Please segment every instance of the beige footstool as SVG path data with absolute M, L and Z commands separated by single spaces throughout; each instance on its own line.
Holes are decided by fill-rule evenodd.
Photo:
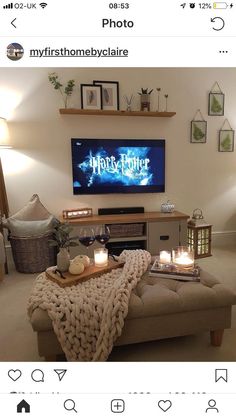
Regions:
M 3 280 L 4 276 L 4 271 L 5 255 L 5 251 L 3 235 L 0 232 L 0 281 Z
M 217 346 L 221 346 L 224 328 L 231 328 L 231 309 L 233 304 L 236 304 L 236 295 L 208 273 L 202 272 L 200 282 L 182 282 L 163 278 L 150 277 L 146 274 L 132 293 L 129 306 L 129 312 L 121 335 L 116 342 L 116 346 L 149 341 L 173 337 L 196 334 L 200 332 L 210 331 L 211 344 Z M 46 360 L 56 360 L 56 356 L 63 353 L 56 336 L 52 328 L 52 323 L 46 311 L 36 308 L 31 319 L 32 327 L 37 333 L 39 355 L 45 357 Z

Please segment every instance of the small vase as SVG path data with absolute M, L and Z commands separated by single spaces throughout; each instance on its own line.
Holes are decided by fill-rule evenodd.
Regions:
M 70 256 L 68 250 L 65 248 L 60 248 L 60 249 L 57 255 L 57 269 L 62 272 L 64 272 L 68 271 L 70 264 Z
M 140 101 L 141 111 L 150 111 L 150 95 L 148 94 L 141 94 Z

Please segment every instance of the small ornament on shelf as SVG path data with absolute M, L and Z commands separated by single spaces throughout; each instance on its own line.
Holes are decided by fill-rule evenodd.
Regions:
M 69 80 L 66 84 L 65 86 L 60 82 L 58 74 L 55 72 L 48 74 L 48 79 L 51 84 L 53 85 L 54 89 L 59 91 L 61 95 L 64 104 L 64 108 L 68 108 L 68 102 L 69 96 L 70 98 L 72 94 L 75 86 L 75 80 Z
M 141 96 L 140 100 L 141 98 L 140 106 L 141 104 L 141 111 L 150 111 L 150 96 L 153 90 L 152 88 L 148 93 L 148 88 L 144 89 L 145 88 L 141 88 L 141 92 L 139 92 L 137 93 Z
M 165 99 L 165 112 L 168 112 L 168 94 L 166 94 L 164 95 Z
M 160 110 L 160 94 L 161 88 L 156 88 L 156 89 L 158 93 L 158 101 L 157 112 L 161 111 Z
M 165 213 L 169 213 L 174 212 L 175 208 L 175 205 L 168 200 L 166 201 L 168 202 L 161 204 L 161 212 Z
M 125 100 L 127 105 L 126 110 L 127 111 L 129 112 L 133 110 L 131 108 L 133 97 L 133 93 L 129 98 L 126 94 L 124 97 Z
M 63 214 L 63 219 L 67 220 L 70 219 L 77 219 L 85 217 L 89 217 L 93 215 L 93 213 L 92 208 L 81 208 L 77 209 L 71 209 L 63 210 L 62 216 Z

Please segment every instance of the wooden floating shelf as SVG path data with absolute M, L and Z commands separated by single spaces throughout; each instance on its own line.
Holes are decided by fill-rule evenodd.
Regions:
M 64 109 L 59 109 L 60 114 L 69 115 L 81 115 L 108 116 L 123 116 L 134 117 L 132 116 L 139 117 L 141 116 L 146 117 L 172 117 L 177 114 L 175 113 L 177 112 L 167 112 L 137 111 L 124 111 L 102 110 L 92 110 L 82 109 L 66 108 L 62 108 Z

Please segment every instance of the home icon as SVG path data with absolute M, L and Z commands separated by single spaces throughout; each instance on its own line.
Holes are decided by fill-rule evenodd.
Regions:
M 17 406 L 17 413 L 22 413 L 22 412 L 26 413 L 30 413 L 30 405 L 23 399 Z

